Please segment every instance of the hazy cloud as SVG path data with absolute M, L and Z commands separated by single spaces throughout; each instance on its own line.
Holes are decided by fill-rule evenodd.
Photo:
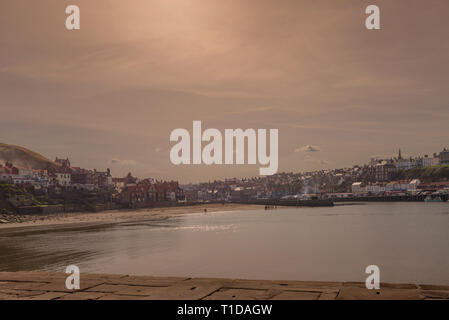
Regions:
M 318 152 L 322 150 L 317 146 L 311 145 L 305 145 L 305 146 L 298 148 L 295 149 L 295 152 Z
M 317 165 L 322 166 L 326 166 L 332 163 L 328 161 L 323 159 L 312 159 L 311 158 L 304 160 L 304 161 Z
M 133 166 L 137 165 L 137 162 L 133 160 L 124 160 L 115 158 L 110 160 L 110 164 L 116 165 Z
M 377 155 L 372 155 L 371 158 L 374 159 L 387 159 L 397 157 L 397 154 L 385 154 L 381 155 L 379 154 Z

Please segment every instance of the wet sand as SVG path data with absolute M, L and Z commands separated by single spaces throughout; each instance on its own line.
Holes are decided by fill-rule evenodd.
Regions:
M 248 210 L 254 210 L 261 209 L 261 205 L 253 205 L 231 204 L 205 204 L 190 206 L 155 208 L 134 209 L 124 210 L 114 210 L 98 212 L 94 213 L 90 212 L 66 213 L 62 213 L 46 215 L 39 215 L 21 216 L 24 221 L 19 223 L 15 223 L 17 222 L 0 224 L 0 229 L 20 228 L 25 227 L 58 225 L 83 223 L 116 223 L 133 221 L 156 220 L 162 220 L 173 216 L 177 216 L 185 214 L 202 213 L 205 209 L 209 212 Z

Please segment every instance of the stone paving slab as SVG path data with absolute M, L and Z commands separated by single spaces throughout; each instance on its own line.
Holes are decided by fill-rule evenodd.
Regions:
M 27 297 L 26 301 L 27 300 L 52 300 L 59 299 L 69 294 L 70 293 L 54 292 L 46 292 L 43 294 L 38 295 L 30 297 Z
M 419 287 L 424 290 L 443 290 L 449 291 L 449 286 L 435 285 L 420 285 Z
M 20 282 L 14 281 L 16 282 L 4 282 L 0 283 L 0 291 L 9 289 L 22 290 L 39 290 L 43 285 L 47 285 L 47 283 L 33 282 Z
M 156 287 L 166 287 L 182 281 L 190 279 L 186 277 L 160 277 L 138 276 L 125 276 L 117 279 L 109 279 L 105 282 L 108 284 L 117 285 L 130 285 Z
M 275 281 L 205 278 L 169 277 L 135 276 L 99 274 L 81 274 L 80 285 L 80 290 L 69 290 L 65 288 L 65 281 L 68 275 L 64 273 L 24 272 L 0 272 L 0 300 L 170 300 L 306 300 L 402 300 L 449 299 L 449 286 L 441 285 L 381 283 L 379 290 L 367 290 L 363 282 L 328 282 L 306 281 Z
M 114 293 L 128 289 L 131 286 L 123 285 L 118 285 L 112 284 L 104 283 L 87 289 L 84 291 L 91 292 L 97 292 L 110 293 Z
M 322 292 L 319 297 L 318 300 L 336 300 L 337 297 L 339 293 L 339 291 L 334 291 L 330 292 Z
M 76 290 L 70 290 L 66 288 L 65 279 L 61 279 L 57 281 L 53 280 L 52 282 L 41 285 L 39 288 L 41 290 L 56 292 L 67 292 L 71 293 L 75 291 Z M 87 280 L 82 277 L 80 279 L 80 287 L 84 290 L 86 290 L 93 287 L 98 286 L 105 283 L 105 280 L 100 279 L 98 280 L 93 280 L 89 279 Z
M 320 293 L 307 292 L 303 291 L 284 291 L 277 295 L 272 299 L 275 300 L 316 300 L 320 297 Z
M 338 293 L 337 300 L 398 300 L 423 300 L 424 297 L 419 290 L 415 289 L 407 289 L 383 288 L 381 285 L 381 289 L 377 290 L 368 290 L 364 288 L 356 286 L 344 286 Z
M 206 300 L 262 300 L 272 299 L 275 295 L 282 293 L 279 291 L 273 291 L 262 289 L 241 289 L 225 288 L 221 288 L 203 299 Z
M 99 300 L 138 300 L 142 298 L 139 296 L 118 295 L 115 294 L 111 294 L 109 295 L 103 296 L 98 299 Z
M 427 299 L 449 299 L 449 291 L 437 290 L 423 290 L 425 291 L 421 291 L 421 294 Z
M 139 286 L 128 286 L 127 288 L 116 292 L 117 295 L 128 295 L 153 298 L 159 291 L 161 287 L 157 287 Z
M 85 292 L 81 291 L 79 292 L 75 292 L 71 294 L 68 294 L 56 300 L 97 300 L 107 295 L 106 293 L 90 292 Z
M 219 284 L 189 283 L 184 283 L 182 282 L 171 286 L 159 289 L 152 291 L 148 297 L 143 298 L 143 300 L 200 300 L 210 295 L 221 288 Z

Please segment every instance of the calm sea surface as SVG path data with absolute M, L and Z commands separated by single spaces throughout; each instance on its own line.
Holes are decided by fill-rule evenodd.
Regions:
M 380 266 L 381 281 L 394 282 L 449 284 L 449 203 L 372 203 L 319 208 L 286 208 L 270 210 L 242 211 L 192 214 L 157 222 L 144 222 L 82 227 L 37 227 L 25 229 L 0 230 L 0 271 L 22 271 L 29 270 L 64 271 L 68 264 L 77 264 L 83 272 L 116 273 L 146 275 L 297 280 L 366 281 L 365 266 L 373 264 Z

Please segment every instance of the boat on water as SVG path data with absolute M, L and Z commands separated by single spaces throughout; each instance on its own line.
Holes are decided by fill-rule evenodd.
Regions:
M 424 202 L 443 202 L 442 198 L 440 196 L 434 197 L 433 197 L 429 195 L 424 199 Z

